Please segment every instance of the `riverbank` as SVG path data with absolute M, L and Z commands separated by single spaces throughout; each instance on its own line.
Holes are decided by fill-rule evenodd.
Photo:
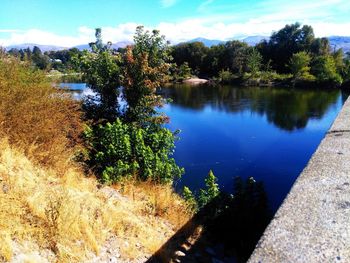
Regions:
M 6 140 L 1 139 L 0 147 L 0 261 L 9 262 L 136 262 L 144 262 L 156 251 L 189 219 L 190 215 L 186 215 L 182 200 L 167 186 L 157 186 L 145 183 L 137 184 L 128 184 L 112 187 L 98 185 L 95 179 L 86 177 L 78 168 L 72 166 L 62 174 L 51 169 L 47 169 L 34 163 L 24 155 L 22 150 L 15 149 L 8 144 Z
M 341 111 L 306 167 L 297 180 L 290 192 L 263 235 L 249 261 L 250 263 L 279 262 L 350 262 L 349 250 L 350 238 L 350 189 L 349 185 L 350 165 L 350 135 L 349 131 L 350 121 L 350 101 L 348 98 Z
M 199 78 L 188 78 L 190 79 L 186 79 L 182 81 L 183 83 L 188 84 L 195 85 L 208 83 L 209 81 L 210 80 Z

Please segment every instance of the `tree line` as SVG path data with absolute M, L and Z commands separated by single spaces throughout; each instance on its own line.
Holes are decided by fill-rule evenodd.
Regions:
M 253 47 L 244 42 L 236 40 L 228 41 L 225 43 L 207 47 L 201 42 L 185 43 L 181 43 L 172 47 L 171 53 L 177 68 L 188 66 L 192 74 L 206 78 L 216 78 L 223 82 L 244 81 L 257 79 L 265 81 L 277 81 L 286 80 L 294 84 L 303 83 L 311 83 L 337 85 L 350 81 L 350 53 L 344 54 L 343 50 L 331 46 L 327 38 L 316 38 L 312 27 L 308 25 L 302 25 L 298 23 L 294 23 L 286 26 L 278 31 L 273 33 L 269 40 L 264 40 Z
M 12 48 L 7 51 L 8 54 L 22 61 L 28 62 L 35 68 L 46 71 L 55 70 L 65 73 L 68 72 L 76 72 L 80 70 L 77 63 L 76 58 L 81 56 L 82 53 L 83 52 L 76 48 L 67 49 L 55 51 L 47 51 L 43 52 L 38 46 L 34 46 L 32 49 L 28 47 L 23 49 Z

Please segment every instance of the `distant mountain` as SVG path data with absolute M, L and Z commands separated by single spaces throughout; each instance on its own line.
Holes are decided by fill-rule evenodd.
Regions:
M 225 41 L 219 40 L 212 40 L 204 38 L 199 38 L 201 37 L 197 38 L 187 41 L 187 43 L 200 42 L 202 42 L 206 47 L 210 47 L 214 45 L 219 45 L 217 44 L 225 43 Z
M 51 51 L 56 51 L 66 49 L 69 47 L 63 47 L 52 45 L 43 45 L 32 43 L 25 43 L 23 44 L 11 45 L 6 47 L 7 50 L 9 50 L 13 48 L 20 49 L 30 48 L 32 50 L 34 47 L 35 46 L 39 47 L 42 52 Z
M 132 42 L 128 41 L 119 41 L 121 42 L 113 43 L 112 44 L 111 48 L 113 49 L 124 48 L 129 45 L 133 44 Z M 91 50 L 89 44 L 82 44 L 84 45 L 79 45 L 73 47 L 80 49 L 78 50 Z
M 55 51 L 62 50 L 66 49 L 73 48 L 73 47 L 63 47 L 52 45 L 43 45 L 32 43 L 23 43 L 25 44 L 21 44 L 6 46 L 6 49 L 9 50 L 13 48 L 20 49 L 30 48 L 32 50 L 34 47 L 35 46 L 39 47 L 42 52 L 51 51 Z M 121 41 L 113 44 L 112 43 L 112 48 L 114 49 L 123 48 L 133 43 L 129 41 Z M 90 50 L 90 48 L 88 44 L 82 44 L 84 45 L 80 45 L 74 46 L 74 47 L 79 49 L 79 50 L 83 50 L 85 49 Z
M 259 36 L 250 36 L 243 38 L 235 38 L 231 40 L 239 40 L 247 43 L 248 45 L 253 46 L 259 43 L 263 40 L 269 40 L 269 37 L 265 36 L 261 36 L 257 35 Z M 227 41 L 219 40 L 214 40 L 203 38 L 196 38 L 186 42 L 186 43 L 201 42 L 206 46 L 209 47 L 220 44 L 224 43 Z
M 262 41 L 264 40 L 268 41 L 270 37 L 266 36 L 261 36 L 259 35 L 255 36 L 249 36 L 241 40 L 251 46 L 255 46 L 256 45 Z
M 328 38 L 332 47 L 333 48 L 338 49 L 342 48 L 344 52 L 350 52 L 350 36 L 332 36 Z

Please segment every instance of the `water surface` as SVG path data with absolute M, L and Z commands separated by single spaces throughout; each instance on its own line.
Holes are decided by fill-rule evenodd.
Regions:
M 283 200 L 294 182 L 309 160 L 340 110 L 346 97 L 340 90 L 306 90 L 274 88 L 265 88 L 222 86 L 213 87 L 209 86 L 194 86 L 178 85 L 173 87 L 163 88 L 161 92 L 166 98 L 171 98 L 172 102 L 163 109 L 171 118 L 169 129 L 181 129 L 180 139 L 176 144 L 175 158 L 178 164 L 184 167 L 186 172 L 182 179 L 177 183 L 177 188 L 182 188 L 185 184 L 195 191 L 204 186 L 204 179 L 211 168 L 218 179 L 220 187 L 227 192 L 232 192 L 233 177 L 240 176 L 244 178 L 253 177 L 258 181 L 264 182 L 272 210 L 276 210 Z
M 176 189 L 181 189 L 185 185 L 190 187 L 193 191 L 197 191 L 204 186 L 204 179 L 211 168 L 217 177 L 221 189 L 232 193 L 233 177 L 240 176 L 244 178 L 253 177 L 258 181 L 263 181 L 266 189 L 272 210 L 276 210 L 286 196 L 295 180 L 306 165 L 340 110 L 347 96 L 339 90 L 294 89 L 223 86 L 200 86 L 176 85 L 160 89 L 160 93 L 167 98 L 171 98 L 172 102 L 161 109 L 170 117 L 171 121 L 167 126 L 172 130 L 181 129 L 180 138 L 176 143 L 176 149 L 174 157 L 179 165 L 185 168 L 186 172 L 176 184 Z M 79 99 L 85 95 L 92 95 L 91 90 L 87 89 L 85 84 L 66 83 L 61 85 L 73 90 L 73 96 Z

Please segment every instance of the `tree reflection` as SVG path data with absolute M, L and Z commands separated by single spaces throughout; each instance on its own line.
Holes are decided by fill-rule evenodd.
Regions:
M 172 99 L 174 105 L 195 110 L 201 110 L 205 107 L 210 107 L 215 110 L 229 112 L 242 112 L 247 110 L 260 115 L 265 115 L 268 121 L 273 124 L 282 129 L 290 131 L 303 128 L 305 127 L 310 119 L 321 119 L 331 105 L 335 103 L 339 95 L 340 90 L 293 89 L 249 87 L 215 86 L 206 85 L 196 86 L 178 84 L 171 87 L 163 88 L 161 92 L 168 98 Z

